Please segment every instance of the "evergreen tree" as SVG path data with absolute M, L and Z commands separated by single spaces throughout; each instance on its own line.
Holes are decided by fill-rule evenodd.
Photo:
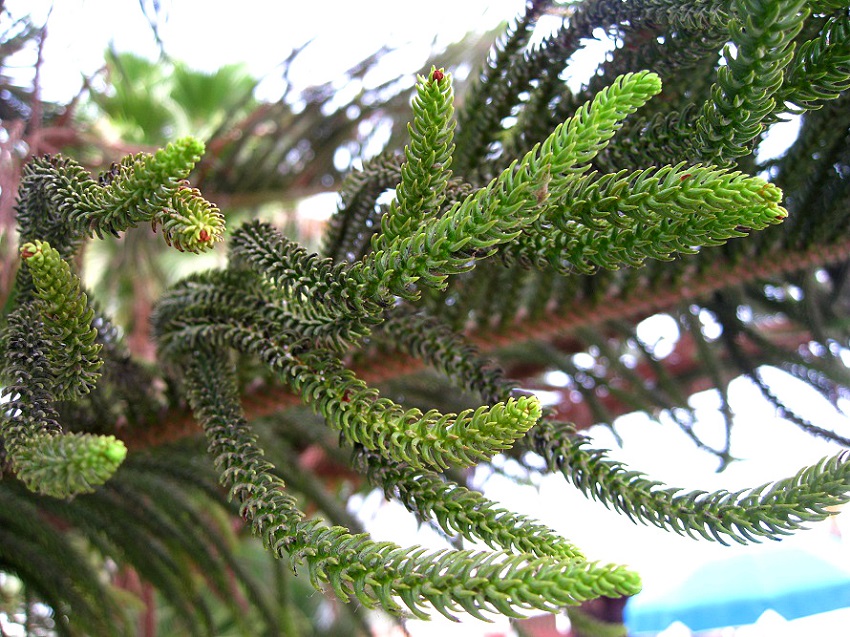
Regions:
M 687 399 L 697 386 L 715 386 L 731 429 L 726 389 L 733 376 L 748 375 L 785 417 L 811 433 L 847 447 L 848 438 L 791 409 L 763 379 L 764 365 L 777 367 L 809 384 L 837 407 L 848 393 L 846 316 L 850 53 L 850 5 L 844 0 L 590 0 L 568 5 L 562 27 L 531 45 L 535 24 L 549 5 L 533 0 L 496 46 L 478 78 L 456 105 L 451 69 L 431 67 L 416 82 L 405 150 L 376 157 L 346 178 L 320 254 L 312 254 L 265 220 L 255 220 L 225 231 L 223 214 L 188 182 L 205 144 L 187 136 L 154 153 L 129 156 L 96 178 L 68 157 L 34 158 L 24 170 L 17 203 L 21 264 L 0 337 L 3 392 L 0 569 L 21 579 L 29 595 L 54 609 L 59 634 L 126 635 L 134 619 L 115 588 L 130 572 L 157 589 L 191 635 L 220 633 L 215 599 L 224 600 L 236 633 L 299 634 L 287 577 L 280 571 L 271 591 L 235 552 L 221 511 L 237 514 L 274 556 L 340 600 L 418 617 L 553 612 L 597 598 L 630 596 L 640 589 L 639 575 L 621 566 L 590 562 L 577 547 L 536 521 L 505 510 L 463 484 L 464 470 L 506 452 L 522 462 L 531 455 L 585 493 L 637 521 L 706 541 L 746 543 L 781 537 L 826 516 L 850 494 L 850 465 L 843 451 L 782 481 L 734 493 L 683 492 L 612 460 L 579 431 L 629 410 L 666 411 L 699 444 L 728 464 L 734 449 L 711 447 L 695 433 Z M 86 292 L 75 269 L 83 246 L 149 222 L 177 251 L 202 252 L 226 243 L 228 266 L 187 277 L 164 292 L 153 313 L 157 366 L 132 358 L 103 300 Z M 303 476 L 297 457 L 314 448 L 455 538 L 484 542 L 491 549 L 428 551 L 374 540 L 360 531 L 319 471 Z M 637 321 L 657 311 L 673 315 L 692 354 L 679 370 L 635 335 Z M 585 86 L 573 91 L 564 80 L 574 54 L 601 29 L 618 43 Z M 556 368 L 568 374 L 580 398 L 562 409 L 547 409 L 521 382 L 537 371 Z M 800 134 L 782 157 L 759 162 L 758 150 L 772 124 L 799 115 Z M 577 365 L 576 352 L 592 355 L 593 365 Z M 703 329 L 706 316 L 717 325 L 716 334 Z M 586 620 L 587 630 L 612 630 Z

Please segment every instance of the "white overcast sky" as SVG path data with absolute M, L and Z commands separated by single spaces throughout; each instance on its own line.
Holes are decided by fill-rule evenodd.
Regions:
M 513 18 L 523 10 L 525 0 L 434 0 L 415 2 L 394 0 L 299 2 L 263 0 L 242 0 L 237 7 L 229 0 L 163 0 L 168 20 L 162 24 L 161 36 L 170 55 L 198 69 L 210 71 L 227 63 L 244 62 L 257 77 L 273 74 L 276 66 L 295 48 L 313 40 L 290 75 L 294 85 L 302 88 L 332 79 L 383 45 L 399 48 L 398 61 L 409 72 L 425 61 L 434 42 L 438 48 L 458 40 L 469 30 L 487 30 Z M 81 74 L 91 74 L 103 64 L 103 53 L 110 44 L 120 51 L 131 51 L 156 58 L 157 50 L 152 33 L 137 1 L 130 0 L 7 0 L 6 6 L 16 17 L 30 12 L 40 24 L 51 9 L 42 79 L 44 98 L 61 100 L 73 95 L 80 86 Z
M 336 78 L 344 71 L 385 44 L 397 50 L 383 59 L 380 68 L 371 74 L 375 85 L 417 70 L 432 51 L 458 40 L 471 29 L 483 32 L 513 19 L 524 10 L 525 0 L 430 0 L 426 2 L 395 0 L 296 2 L 285 0 L 242 0 L 237 11 L 230 0 L 162 0 L 167 20 L 162 21 L 160 34 L 170 55 L 196 69 L 211 71 L 227 63 L 244 62 L 254 76 L 268 79 L 259 89 L 260 96 L 276 100 L 283 92 L 277 68 L 292 50 L 311 42 L 288 73 L 295 91 Z M 30 13 L 40 25 L 51 12 L 41 74 L 42 97 L 48 101 L 67 102 L 79 91 L 83 76 L 89 76 L 102 66 L 104 52 L 110 45 L 119 51 L 130 51 L 155 59 L 158 52 L 152 32 L 136 0 L 7 0 L 5 5 L 15 18 Z M 777 125 L 777 133 L 761 146 L 759 159 L 781 153 L 796 134 L 798 123 L 795 117 L 790 123 Z M 597 59 L 608 45 L 591 43 L 580 57 Z M 580 62 L 573 65 L 575 81 L 583 76 Z

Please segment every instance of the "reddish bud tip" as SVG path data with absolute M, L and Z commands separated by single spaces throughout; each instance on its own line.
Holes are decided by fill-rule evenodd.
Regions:
M 440 82 L 444 77 L 444 73 L 440 70 L 438 69 L 433 71 L 431 78 L 431 79 L 436 82 Z
M 209 233 L 206 229 L 202 229 L 199 233 L 199 240 L 203 242 L 205 242 L 209 241 L 211 237 Z
M 21 253 L 21 258 L 25 260 L 33 256 L 35 253 L 28 250 L 22 250 Z

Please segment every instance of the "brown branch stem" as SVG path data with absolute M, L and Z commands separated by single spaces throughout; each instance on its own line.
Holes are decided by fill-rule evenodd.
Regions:
M 482 353 L 491 354 L 504 347 L 530 341 L 548 342 L 579 327 L 595 326 L 612 319 L 638 320 L 651 314 L 671 309 L 686 300 L 704 297 L 719 290 L 846 260 L 850 255 L 850 240 L 795 253 L 783 252 L 769 258 L 762 258 L 758 263 L 746 262 L 728 268 L 719 261 L 715 266 L 683 282 L 679 287 L 653 295 L 642 290 L 622 298 L 606 299 L 589 311 L 550 312 L 542 318 L 534 320 L 516 320 L 507 330 L 470 333 L 469 337 Z M 174 412 L 164 415 L 159 424 L 132 433 L 125 442 L 131 450 L 161 444 L 199 433 L 198 427 L 187 412 Z M 389 355 L 385 351 L 378 362 L 368 358 L 352 366 L 354 372 L 367 383 L 375 385 L 392 378 L 419 372 L 425 367 L 422 361 L 402 354 Z M 249 419 L 265 416 L 300 404 L 300 399 L 282 386 L 264 385 L 243 395 L 243 406 Z M 576 422 L 582 419 L 582 411 L 577 409 L 568 415 Z

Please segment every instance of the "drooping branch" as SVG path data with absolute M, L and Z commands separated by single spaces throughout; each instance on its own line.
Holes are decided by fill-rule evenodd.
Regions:
M 195 351 L 186 362 L 186 390 L 193 408 L 206 432 L 209 446 L 224 483 L 240 505 L 240 511 L 275 554 L 289 553 L 295 564 L 306 563 L 312 583 L 319 589 L 326 582 L 343 601 L 353 596 L 370 609 L 379 603 L 386 610 L 400 612 L 395 595 L 418 617 L 427 618 L 426 603 L 451 619 L 462 609 L 484 620 L 482 611 L 517 616 L 520 609 L 551 610 L 597 596 L 631 594 L 639 588 L 635 576 L 620 567 L 604 567 L 573 557 L 536 557 L 520 554 L 443 551 L 428 554 L 424 549 L 404 549 L 389 542 L 374 542 L 365 534 L 351 535 L 342 527 L 327 527 L 316 521 L 305 521 L 280 479 L 274 476 L 241 412 L 233 370 L 219 351 Z

